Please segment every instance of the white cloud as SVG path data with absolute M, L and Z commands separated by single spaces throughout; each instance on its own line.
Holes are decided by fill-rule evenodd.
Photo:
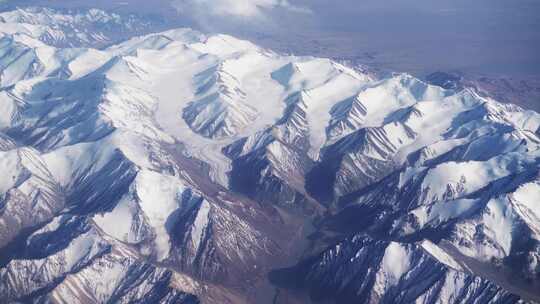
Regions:
M 287 0 L 174 0 L 174 6 L 183 14 L 190 14 L 195 15 L 196 19 L 198 16 L 237 17 L 247 18 L 260 17 L 264 17 L 266 11 L 274 9 L 282 9 L 290 11 L 306 13 L 309 11 L 304 8 L 291 5 Z

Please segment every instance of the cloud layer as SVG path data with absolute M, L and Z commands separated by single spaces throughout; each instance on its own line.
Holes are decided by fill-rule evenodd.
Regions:
M 176 7 L 183 13 L 195 12 L 198 14 L 204 13 L 209 15 L 222 16 L 228 16 L 251 17 L 260 16 L 260 15 L 264 9 L 272 9 L 278 7 L 291 7 L 286 1 L 272 0 L 180 0 L 175 2 Z
M 266 11 L 277 9 L 282 9 L 299 12 L 306 12 L 306 9 L 291 5 L 287 0 L 174 0 L 174 5 L 182 14 L 193 13 L 200 15 L 227 17 L 240 17 L 245 18 L 262 17 Z

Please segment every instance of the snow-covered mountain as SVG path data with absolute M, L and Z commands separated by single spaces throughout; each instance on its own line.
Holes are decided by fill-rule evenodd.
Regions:
M 540 299 L 540 114 L 485 98 L 466 88 L 458 91 L 427 84 L 404 73 L 380 79 L 327 59 L 281 55 L 227 35 L 208 35 L 186 28 L 144 34 L 162 26 L 144 18 L 92 10 L 76 12 L 31 8 L 0 13 L 0 146 L 0 257 L 0 296 L 5 302 L 62 303 L 142 302 L 147 303 L 277 303 L 331 302 L 478 303 L 511 303 Z
M 284 281 L 286 277 L 298 276 L 301 280 L 301 287 L 309 290 L 311 298 L 318 300 L 334 299 L 341 303 L 508 303 L 518 302 L 518 298 L 489 281 L 473 275 L 462 265 L 442 249 L 428 240 L 416 244 L 379 240 L 377 241 L 361 235 L 355 235 L 330 248 L 318 256 L 291 269 L 281 270 L 273 275 Z
M 88 46 L 99 47 L 116 42 L 142 32 L 147 32 L 165 24 L 157 18 L 142 17 L 134 15 L 121 15 L 96 9 L 84 10 L 69 10 L 61 11 L 39 7 L 31 7 L 27 8 L 18 8 L 12 11 L 0 12 L 0 34 L 26 35 L 36 38 L 49 45 L 61 47 L 77 47 Z

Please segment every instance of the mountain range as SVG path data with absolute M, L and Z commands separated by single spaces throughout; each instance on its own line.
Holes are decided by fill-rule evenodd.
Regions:
M 407 74 L 393 74 L 383 78 L 324 58 L 283 55 L 228 35 L 202 33 L 188 28 L 162 30 L 162 25 L 152 19 L 97 10 L 56 10 L 36 7 L 0 12 L 0 190 L 0 297 L 6 303 L 517 303 L 540 301 L 540 113 L 501 103 L 471 88 L 432 85 Z

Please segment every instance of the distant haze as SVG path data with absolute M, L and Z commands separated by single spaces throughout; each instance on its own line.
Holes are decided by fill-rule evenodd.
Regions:
M 166 15 L 172 26 L 188 25 L 206 31 L 227 33 L 254 40 L 264 46 L 296 54 L 352 59 L 378 68 L 409 72 L 421 76 L 436 70 L 455 71 L 496 76 L 540 77 L 540 1 L 534 0 L 322 0 L 162 0 L 153 1 L 133 0 L 116 1 L 48 0 L 5 1 L 15 5 L 39 4 L 60 7 L 94 6 L 125 11 Z
M 530 0 L 445 0 L 441 1 L 419 0 L 387 0 L 383 1 L 365 0 L 358 1 L 350 0 L 297 0 L 298 4 L 308 6 L 315 12 L 314 16 L 317 20 L 316 31 L 320 32 L 324 46 L 329 47 L 333 53 L 336 45 L 342 45 L 342 50 L 336 50 L 346 56 L 354 56 L 362 52 L 373 53 L 374 63 L 403 70 L 418 71 L 439 69 L 456 70 L 493 74 L 540 75 L 540 1 Z

